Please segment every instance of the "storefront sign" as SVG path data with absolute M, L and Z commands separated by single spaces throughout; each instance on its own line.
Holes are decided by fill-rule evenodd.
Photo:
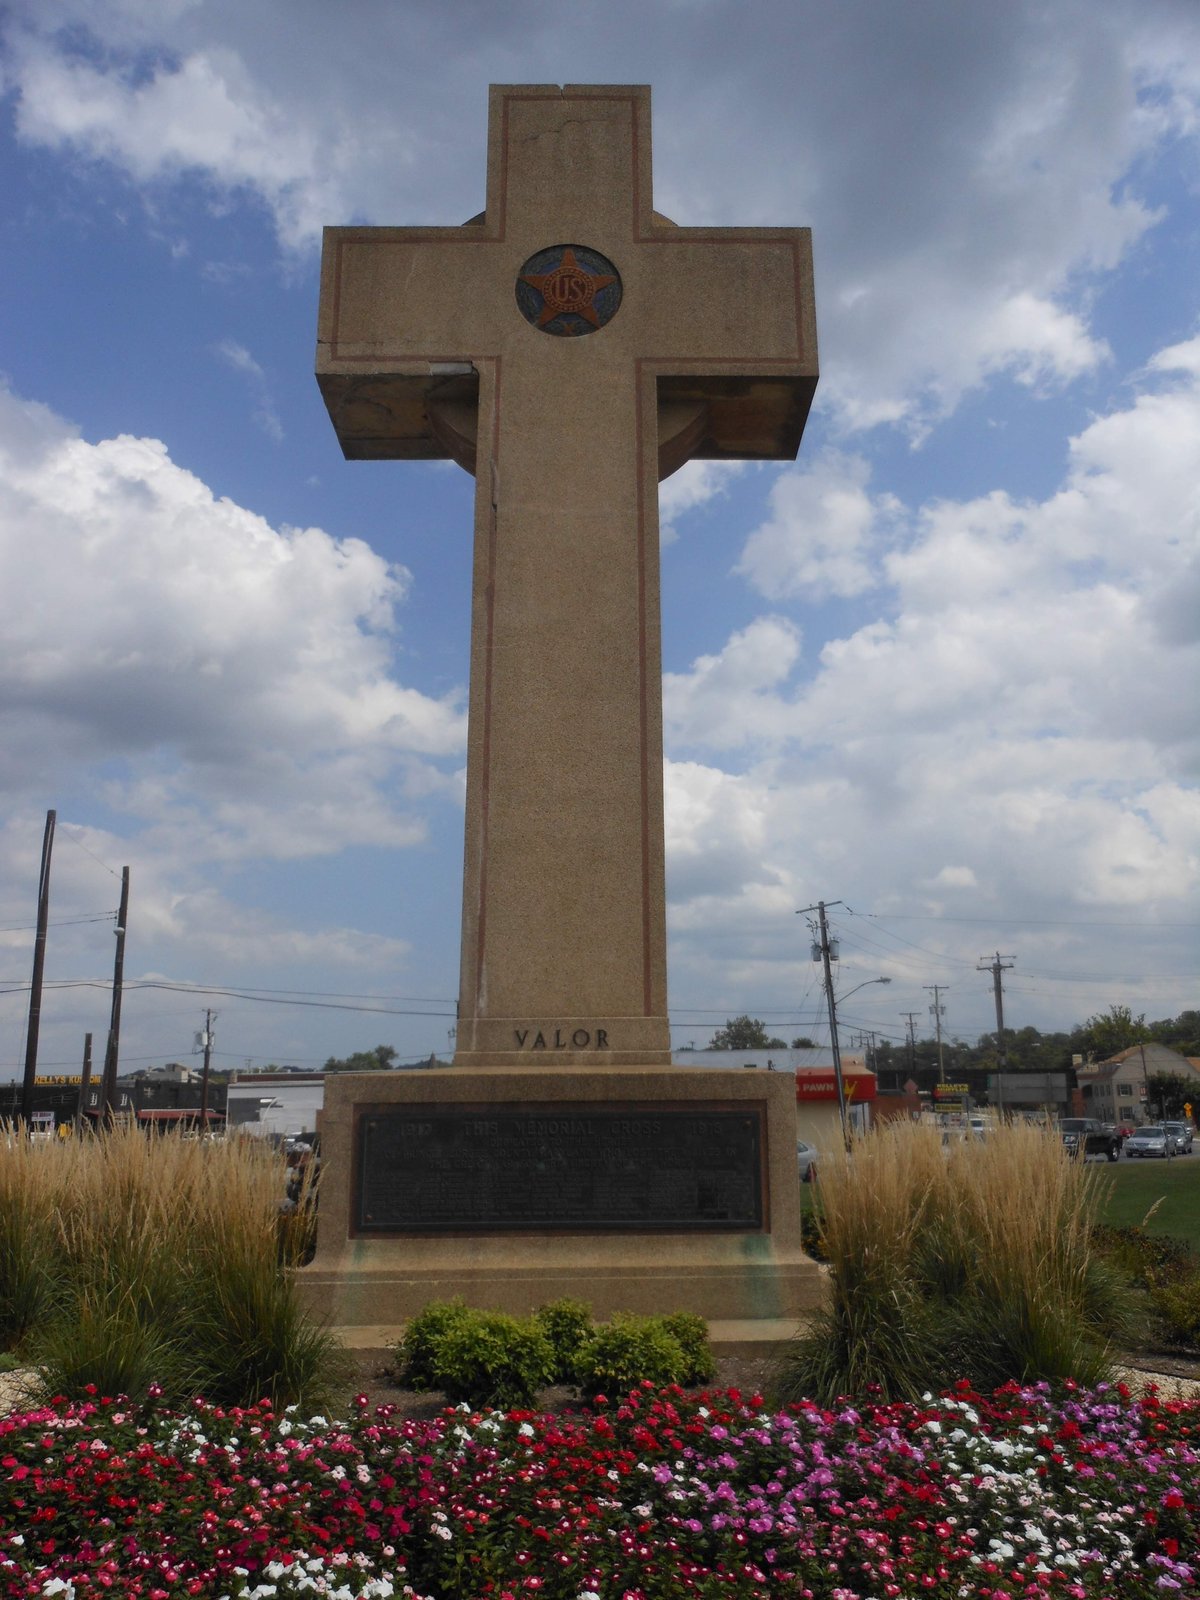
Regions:
M 832 1072 L 797 1071 L 796 1076 L 796 1100 L 803 1102 L 836 1102 L 838 1098 L 836 1075 Z M 843 1087 L 846 1101 L 856 1103 L 874 1100 L 876 1096 L 876 1078 L 872 1075 L 856 1075 L 843 1075 Z

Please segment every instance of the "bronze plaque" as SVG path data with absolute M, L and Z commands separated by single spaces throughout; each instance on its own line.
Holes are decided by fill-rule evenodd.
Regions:
M 758 1231 L 764 1227 L 763 1114 L 759 1106 L 715 1106 L 669 1104 L 627 1109 L 581 1105 L 436 1106 L 363 1111 L 358 1122 L 355 1231 L 404 1233 L 551 1230 L 597 1231 L 638 1230 Z

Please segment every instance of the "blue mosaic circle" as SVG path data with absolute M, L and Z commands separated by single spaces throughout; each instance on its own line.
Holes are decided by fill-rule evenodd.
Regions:
M 525 319 L 540 331 L 558 336 L 580 336 L 597 331 L 611 320 L 621 303 L 622 283 L 614 265 L 597 251 L 576 244 L 563 244 L 541 250 L 527 260 L 518 275 L 515 288 L 518 307 Z

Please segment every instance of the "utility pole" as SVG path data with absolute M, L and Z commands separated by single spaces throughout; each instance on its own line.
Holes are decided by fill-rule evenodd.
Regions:
M 909 1078 L 915 1078 L 916 1057 L 915 1052 L 915 1022 L 916 1012 L 906 1012 L 900 1014 L 907 1018 L 907 1041 L 909 1068 Z
M 128 912 L 130 870 L 127 864 L 122 870 L 122 887 L 115 931 L 116 947 L 110 1021 L 106 1049 L 102 1091 L 100 1099 L 100 1125 L 106 1125 L 115 1114 L 118 1065 L 125 940 Z
M 46 817 L 40 869 L 37 919 L 31 987 L 21 1113 L 25 1132 L 28 1133 L 32 1118 L 45 954 L 48 923 L 50 866 L 57 811 L 48 810 Z
M 200 1119 L 202 1133 L 206 1133 L 208 1125 L 209 1078 L 213 1038 L 212 1023 L 214 1014 L 210 1009 L 206 1011 L 205 1031 L 201 1036 L 203 1054 Z
M 939 1081 L 942 1085 L 946 1082 L 944 1067 L 941 1018 L 945 1011 L 945 1007 L 940 1003 L 940 993 L 943 986 L 935 984 L 922 986 L 927 990 L 931 990 L 934 995 L 934 1003 L 928 1008 L 935 1019 L 936 1035 L 938 1055 L 938 1065 Z
M 992 972 L 996 1015 L 998 1072 L 997 1076 L 998 1098 L 998 1107 L 1003 1108 L 1003 1076 L 1007 1068 L 1007 1050 L 1004 1038 L 1002 971 L 1012 969 L 1016 956 L 1004 958 L 997 951 L 992 962 L 980 957 L 976 970 Z
M 90 1031 L 85 1034 L 84 1048 L 78 1106 L 75 1122 L 76 1132 L 82 1132 L 87 1097 L 90 1087 L 92 1068 L 92 1047 L 93 1035 Z
M 803 908 L 806 912 L 816 909 L 818 913 L 819 940 L 814 941 L 812 948 L 813 958 L 822 960 L 823 964 L 835 1081 L 843 1140 L 849 1150 L 850 1139 L 837 1027 L 836 1009 L 831 964 L 831 959 L 836 959 L 836 942 L 831 948 L 826 917 L 826 903 L 821 901 L 814 907 Z M 829 904 L 843 904 L 839 901 Z

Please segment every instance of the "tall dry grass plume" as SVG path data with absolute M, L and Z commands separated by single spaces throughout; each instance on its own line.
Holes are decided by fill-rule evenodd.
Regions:
M 136 1394 L 154 1381 L 179 1399 L 200 1392 L 228 1403 L 247 1403 L 265 1396 L 285 1402 L 322 1392 L 336 1364 L 332 1339 L 303 1318 L 288 1272 L 291 1225 L 279 1208 L 287 1184 L 283 1157 L 266 1144 L 250 1139 L 203 1141 L 118 1126 L 100 1135 L 36 1145 L 11 1137 L 0 1161 L 0 1236 L 23 1230 L 40 1261 L 39 1315 L 10 1340 L 42 1368 L 48 1388 L 74 1394 L 93 1383 L 104 1392 Z M 0 1328 L 8 1305 L 0 1303 Z
M 910 1398 L 963 1377 L 988 1387 L 1005 1381 L 1064 1378 L 1095 1381 L 1108 1374 L 1107 1340 L 1115 1319 L 1115 1287 L 1091 1249 L 1090 1233 L 1102 1195 L 1094 1169 L 1068 1157 L 1053 1131 L 1022 1123 L 994 1128 L 986 1138 L 945 1143 L 933 1125 L 892 1122 L 822 1162 L 817 1199 L 830 1270 L 826 1302 L 811 1327 L 796 1339 L 779 1379 L 780 1397 L 829 1399 L 873 1385 L 885 1396 Z

